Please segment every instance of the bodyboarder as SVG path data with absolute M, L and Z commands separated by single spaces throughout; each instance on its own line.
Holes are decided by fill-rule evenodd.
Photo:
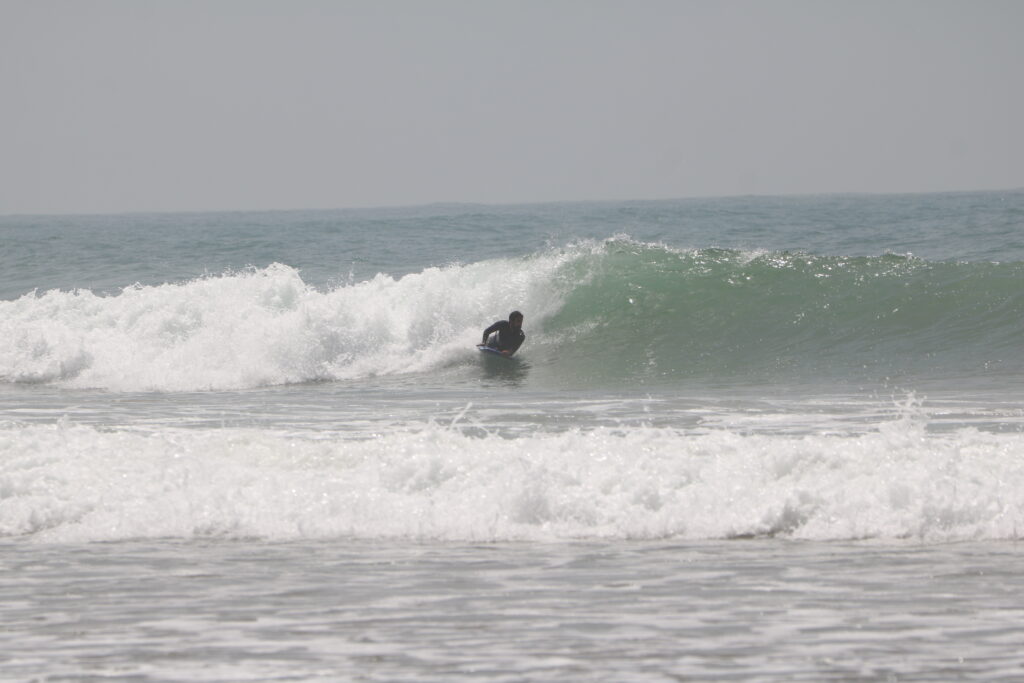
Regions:
M 520 311 L 514 311 L 508 315 L 508 320 L 501 320 L 497 321 L 483 331 L 482 343 L 489 347 L 497 350 L 504 355 L 511 356 L 516 352 L 525 339 L 525 335 L 521 329 L 524 317 Z

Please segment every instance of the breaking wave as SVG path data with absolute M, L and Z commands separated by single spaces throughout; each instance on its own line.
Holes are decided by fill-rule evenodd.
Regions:
M 0 379 L 8 382 L 51 383 L 116 391 L 234 389 L 303 382 L 359 379 L 385 375 L 432 372 L 470 361 L 481 328 L 516 307 L 526 312 L 528 340 L 520 355 L 562 384 L 613 385 L 701 380 L 858 379 L 897 376 L 1020 376 L 1024 345 L 1024 264 L 931 262 L 900 255 L 849 258 L 798 253 L 711 249 L 681 250 L 620 237 L 547 248 L 528 256 L 430 268 L 398 278 L 382 275 L 321 290 L 304 282 L 299 271 L 283 264 L 156 286 L 134 286 L 106 296 L 86 290 L 34 292 L 0 304 Z

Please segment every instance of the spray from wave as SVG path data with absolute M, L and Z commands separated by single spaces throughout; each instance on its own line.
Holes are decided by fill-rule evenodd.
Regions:
M 0 353 L 0 377 L 15 382 L 59 382 L 71 387 L 95 387 L 113 390 L 163 390 L 232 389 L 420 371 L 441 365 L 456 349 L 464 353 L 484 326 L 516 305 L 541 315 L 556 305 L 545 286 L 562 259 L 556 254 L 515 262 L 504 261 L 429 269 L 397 279 L 382 275 L 322 292 L 304 283 L 296 269 L 280 264 L 176 284 L 128 287 L 115 296 L 98 296 L 86 290 L 31 293 L 15 301 L 0 303 L 0 332 L 10 341 Z

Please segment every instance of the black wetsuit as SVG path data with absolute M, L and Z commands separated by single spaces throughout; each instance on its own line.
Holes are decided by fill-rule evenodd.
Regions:
M 500 351 L 508 351 L 510 355 L 514 354 L 525 340 L 525 335 L 521 329 L 517 330 L 513 328 L 508 320 L 499 320 L 483 331 L 483 343 L 490 347 L 498 349 Z

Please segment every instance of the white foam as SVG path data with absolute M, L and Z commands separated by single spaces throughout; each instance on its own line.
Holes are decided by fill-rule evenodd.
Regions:
M 778 534 L 807 539 L 907 538 L 917 540 L 1018 539 L 1024 529 L 1024 436 L 966 430 L 932 435 L 916 420 L 905 417 L 858 436 L 743 435 L 724 430 L 696 435 L 656 428 L 539 434 L 510 440 L 496 435 L 475 438 L 454 427 L 427 425 L 366 440 L 306 436 L 259 430 L 102 431 L 68 423 L 45 426 L 6 425 L 0 432 L 0 535 L 54 542 L 163 537 L 229 536 L 280 539 L 337 537 L 439 539 L 467 541 L 620 538 L 722 538 Z
M 558 292 L 551 279 L 566 255 L 551 251 L 541 257 L 429 269 L 397 279 L 384 275 L 324 292 L 306 285 L 296 270 L 282 264 L 177 284 L 131 287 L 114 296 L 98 296 L 85 290 L 34 293 L 0 304 L 0 336 L 8 341 L 0 349 L 0 380 L 19 382 L 56 382 L 72 387 L 125 391 L 142 390 L 173 391 L 240 388 L 419 371 L 436 367 L 479 340 L 479 330 L 515 307 L 525 309 L 536 322 L 558 307 Z

